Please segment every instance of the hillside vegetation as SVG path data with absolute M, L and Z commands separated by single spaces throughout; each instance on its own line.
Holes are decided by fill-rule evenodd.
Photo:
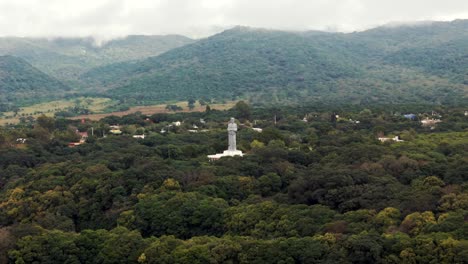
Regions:
M 398 103 L 407 102 L 440 103 L 459 103 L 467 98 L 467 74 L 468 38 L 468 22 L 463 20 L 447 23 L 435 23 L 413 26 L 383 27 L 363 32 L 349 34 L 314 32 L 285 32 L 238 27 L 197 42 L 139 62 L 125 62 L 97 68 L 82 75 L 81 81 L 109 90 L 106 95 L 122 99 L 135 98 L 141 102 L 206 97 L 235 99 L 241 97 L 258 103 L 316 101 L 364 103 Z
M 138 36 L 136 35 L 103 43 L 100 45 L 96 44 L 94 39 L 90 38 L 57 38 L 53 39 L 37 38 L 0 38 L 0 55 L 11 55 L 23 58 L 46 73 L 62 80 L 76 84 L 76 78 L 82 73 L 94 67 L 122 61 L 136 60 L 158 55 L 176 47 L 180 47 L 194 41 L 186 37 L 176 35 L 160 36 Z
M 383 27 L 352 35 L 355 41 L 363 41 L 367 43 L 366 47 L 370 52 L 366 55 L 379 59 L 386 63 L 408 67 L 413 67 L 421 70 L 427 73 L 442 76 L 458 83 L 468 84 L 468 44 L 468 20 L 457 20 L 449 23 L 445 22 L 434 22 L 423 24 L 410 26 L 388 27 Z
M 52 98 L 56 98 L 71 89 L 56 79 L 45 74 L 22 59 L 11 56 L 0 56 L 0 112 L 6 111 L 15 106 L 20 102 L 25 103 L 30 103 Z
M 232 100 L 247 99 L 255 105 L 316 103 L 321 102 L 337 104 L 427 103 L 432 104 L 466 104 L 468 91 L 468 20 L 459 20 L 451 22 L 435 22 L 417 25 L 387 26 L 350 34 L 318 32 L 291 32 L 237 27 L 198 41 L 179 36 L 131 36 L 95 46 L 91 39 L 56 39 L 0 38 L 0 53 L 14 54 L 26 60 L 40 70 L 54 76 L 71 87 L 70 99 L 77 96 L 106 97 L 119 101 L 124 106 L 150 105 L 170 102 L 203 99 Z M 14 102 L 25 104 L 38 99 L 33 92 L 20 93 L 10 86 L 3 98 L 15 98 Z M 40 97 L 49 100 L 64 92 L 65 88 L 52 93 L 40 92 Z M 55 84 L 42 89 L 55 90 Z M 30 75 L 25 72 L 23 79 Z

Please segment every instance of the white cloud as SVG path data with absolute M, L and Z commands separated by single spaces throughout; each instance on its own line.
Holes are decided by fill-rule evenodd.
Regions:
M 315 29 L 345 31 L 360 30 L 394 21 L 449 20 L 460 18 L 468 18 L 468 1 L 464 0 L 297 0 L 72 0 L 0 0 L 0 36 L 94 36 L 103 39 L 124 36 L 130 34 L 180 34 L 195 37 L 206 36 L 235 25 L 292 30 L 306 30 Z

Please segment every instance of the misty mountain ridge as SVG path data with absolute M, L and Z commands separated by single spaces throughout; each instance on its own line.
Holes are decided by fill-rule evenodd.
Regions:
M 135 35 L 113 40 L 97 45 L 94 39 L 90 37 L 80 38 L 24 38 L 10 37 L 0 38 L 0 55 L 11 55 L 25 59 L 34 66 L 53 76 L 62 80 L 72 82 L 82 73 L 94 67 L 122 61 L 137 60 L 158 55 L 176 47 L 185 45 L 194 41 L 186 37 L 177 35 L 155 36 L 143 36 Z
M 456 103 L 465 100 L 468 89 L 468 44 L 468 20 L 456 20 L 452 22 L 434 22 L 415 25 L 383 26 L 365 31 L 349 33 L 337 33 L 317 31 L 286 31 L 238 26 L 204 39 L 194 40 L 177 35 L 161 36 L 132 36 L 107 42 L 100 47 L 96 46 L 91 38 L 24 39 L 12 38 L 0 38 L 0 54 L 7 51 L 25 59 L 41 70 L 70 84 L 75 92 L 109 97 L 123 101 L 133 98 L 140 104 L 178 100 L 186 100 L 190 98 L 248 99 L 255 103 L 291 103 L 319 101 L 357 103 L 403 103 L 408 102 L 431 103 Z
M 96 68 L 82 75 L 81 80 L 108 91 L 107 95 L 119 98 L 135 98 L 142 101 L 184 100 L 204 96 L 253 99 L 257 102 L 302 101 L 344 101 L 356 103 L 369 102 L 418 102 L 433 103 L 454 102 L 465 96 L 467 91 L 466 62 L 468 35 L 468 21 L 461 20 L 448 23 L 438 22 L 418 26 L 382 27 L 362 32 L 349 33 L 309 32 L 295 32 L 252 28 L 239 26 L 199 41 L 138 62 L 124 62 Z

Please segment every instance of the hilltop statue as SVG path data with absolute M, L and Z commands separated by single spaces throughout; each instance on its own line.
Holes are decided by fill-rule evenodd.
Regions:
M 237 149 L 236 135 L 237 133 L 238 127 L 236 123 L 234 118 L 231 118 L 228 124 L 227 130 L 228 132 L 228 150 L 226 150 L 222 153 L 217 154 L 213 155 L 207 155 L 211 162 L 212 161 L 217 160 L 223 157 L 243 156 L 243 155 L 242 151 L 238 150 Z
M 231 118 L 229 122 L 227 130 L 228 130 L 228 143 L 229 143 L 228 147 L 228 151 L 235 151 L 237 150 L 236 141 L 237 125 L 234 118 Z

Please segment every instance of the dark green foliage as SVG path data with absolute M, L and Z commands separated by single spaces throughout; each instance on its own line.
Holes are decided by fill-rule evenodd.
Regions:
M 63 96 L 70 88 L 53 78 L 48 76 L 32 66 L 29 63 L 22 59 L 11 56 L 0 56 L 0 104 L 4 105 L 2 111 L 13 110 L 11 105 L 16 105 L 17 107 L 19 103 L 29 103 L 38 102 L 42 100 L 49 100 Z
M 21 251 L 13 251 L 10 253 L 10 257 L 17 260 L 21 263 L 64 263 L 79 264 L 80 262 L 78 257 L 79 253 L 79 248 L 75 245 L 74 238 L 75 235 L 69 234 L 59 231 L 54 231 L 35 236 L 27 236 L 18 242 Z
M 167 104 L 165 109 L 167 110 L 174 111 L 179 111 L 183 110 L 183 108 L 177 105 L 169 104 Z
M 209 162 L 206 155 L 225 150 L 227 144 L 226 121 L 240 112 L 238 108 L 227 111 L 212 110 L 205 113 L 178 113 L 147 116 L 140 113 L 85 122 L 40 116 L 33 125 L 25 124 L 0 129 L 0 261 L 14 263 L 464 263 L 466 258 L 468 202 L 466 183 L 467 120 L 463 108 L 437 107 L 443 121 L 433 129 L 422 127 L 418 121 L 405 118 L 396 111 L 413 112 L 422 117 L 430 115 L 433 106 L 415 105 L 326 107 L 314 104 L 300 107 L 264 108 L 248 107 L 251 119 L 239 124 L 238 145 L 246 155 Z M 388 136 L 400 135 L 405 142 L 379 142 L 375 134 L 382 131 Z M 71 149 L 68 142 L 80 140 L 75 130 L 90 133 L 86 143 Z M 123 133 L 117 137 L 106 131 L 118 123 Z M 251 129 L 252 120 L 256 120 L 256 127 L 264 128 L 261 134 Z M 181 121 L 181 126 L 168 128 L 174 121 Z M 24 145 L 16 142 L 19 137 L 28 139 Z M 132 138 L 136 134 L 145 133 L 145 139 Z M 333 122 L 329 119 L 332 113 L 340 115 Z M 193 133 L 195 123 L 199 128 L 198 133 Z M 271 115 L 277 115 L 276 124 Z M 305 115 L 309 122 L 301 121 Z
M 188 100 L 188 106 L 191 111 L 195 106 L 195 102 L 197 102 L 192 98 Z
M 164 193 L 145 198 L 142 198 L 136 206 L 136 213 L 137 221 L 141 223 L 140 229 L 146 235 L 150 235 L 159 236 L 168 234 L 183 238 L 187 238 L 209 234 L 214 235 L 221 235 L 223 230 L 222 216 L 224 211 L 228 206 L 226 202 L 222 199 L 214 199 L 209 197 L 205 197 L 197 193 Z
M 233 110 L 235 111 L 235 117 L 242 120 L 246 120 L 250 119 L 251 115 L 251 106 L 250 106 L 246 103 L 244 101 L 240 101 L 234 106 Z

